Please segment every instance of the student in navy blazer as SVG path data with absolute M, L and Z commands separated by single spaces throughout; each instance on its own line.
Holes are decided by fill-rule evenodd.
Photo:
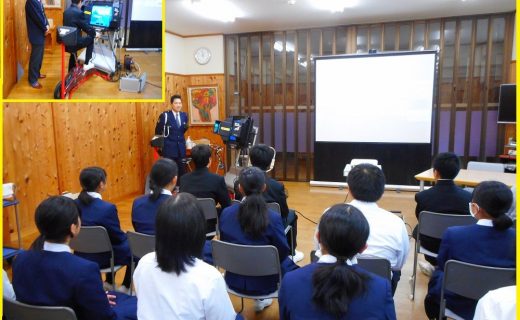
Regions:
M 43 201 L 36 209 L 35 219 L 40 235 L 32 245 L 30 250 L 20 253 L 13 262 L 13 285 L 17 300 L 24 303 L 41 306 L 66 306 L 73 309 L 78 320 L 137 319 L 137 298 L 120 293 L 105 293 L 97 264 L 71 254 L 68 244 L 71 238 L 77 236 L 80 231 L 80 222 L 78 209 L 72 200 L 64 197 L 54 196 Z
M 513 222 L 506 214 L 512 203 L 512 192 L 505 184 L 495 181 L 486 181 L 479 184 L 475 189 L 472 196 L 472 201 L 469 205 L 471 214 L 479 221 L 474 225 L 450 227 L 444 232 L 438 257 L 438 265 L 432 276 L 428 285 L 428 292 L 424 303 L 426 313 L 430 319 L 438 318 L 439 312 L 440 292 L 444 274 L 444 265 L 449 259 L 475 264 L 494 267 L 515 268 L 516 248 L 516 231 L 512 228 Z M 445 293 L 446 307 L 465 319 L 472 319 L 475 311 L 477 300 L 468 299 L 448 292 Z
M 38 81 L 40 79 L 46 77 L 40 71 L 42 64 L 44 50 L 45 36 L 49 30 L 49 24 L 44 10 L 43 3 L 39 0 L 27 0 L 25 6 L 25 10 L 27 29 L 29 40 L 31 44 L 31 53 L 29 61 L 28 77 L 29 83 L 32 87 L 38 89 L 42 88 Z
M 148 195 L 144 195 L 134 200 L 132 208 L 132 223 L 135 231 L 151 235 L 155 235 L 155 223 L 158 207 L 166 200 L 171 197 L 176 184 L 178 171 L 177 165 L 172 159 L 162 158 L 155 162 L 151 170 L 149 178 L 149 183 L 152 193 Z
M 117 265 L 126 265 L 127 267 L 121 289 L 123 292 L 128 291 L 131 281 L 131 272 L 130 268 L 131 254 L 126 234 L 121 229 L 116 206 L 113 204 L 102 200 L 101 194 L 106 188 L 106 173 L 104 169 L 97 167 L 87 167 L 80 172 L 80 182 L 82 190 L 76 202 L 80 210 L 81 219 L 84 226 L 103 226 L 107 231 L 113 248 L 114 256 L 114 263 Z M 98 263 L 100 268 L 105 268 L 110 266 L 110 253 L 91 254 L 77 252 L 77 255 Z M 106 273 L 106 280 L 110 285 L 113 281 L 111 273 Z
M 283 222 L 280 214 L 267 209 L 267 205 L 262 195 L 265 188 L 265 173 L 257 167 L 248 167 L 241 171 L 239 177 L 239 190 L 245 197 L 240 204 L 233 205 L 223 210 L 219 222 L 220 240 L 232 243 L 247 245 L 272 245 L 277 248 L 283 274 L 298 267 L 288 258 L 289 248 L 284 232 Z M 239 292 L 254 295 L 267 294 L 276 291 L 279 279 L 278 275 L 257 277 L 241 276 L 226 271 L 225 279 L 229 287 Z M 266 307 L 265 301 L 256 300 L 255 310 L 259 311 Z
M 279 295 L 279 307 L 280 319 L 396 319 L 395 309 L 390 281 L 370 273 L 351 263 L 350 259 L 366 249 L 369 232 L 369 224 L 361 211 L 352 205 L 346 204 L 336 204 L 327 210 L 321 217 L 317 237 L 323 254 L 317 263 L 313 263 L 285 275 L 283 279 Z
M 188 118 L 186 112 L 181 112 L 182 106 L 181 96 L 177 94 L 171 97 L 170 101 L 172 105 L 172 109 L 164 112 L 160 115 L 155 128 L 155 135 L 164 135 L 165 137 L 161 155 L 164 157 L 174 160 L 177 164 L 179 172 L 178 176 L 181 177 L 185 172 L 186 144 L 184 135 L 188 128 Z

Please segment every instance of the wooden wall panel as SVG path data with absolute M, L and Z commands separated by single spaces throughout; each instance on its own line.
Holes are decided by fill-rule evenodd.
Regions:
M 14 1 L 14 15 L 15 37 L 14 42 L 16 45 L 16 54 L 17 62 L 21 63 L 22 67 L 27 67 L 29 59 L 31 47 L 28 38 L 25 10 L 25 0 L 7 0 L 6 2 L 10 1 Z
M 62 103 L 53 105 L 56 141 L 56 146 L 58 157 L 57 162 L 60 185 L 60 191 L 67 191 L 78 192 L 80 188 L 78 177 L 81 169 L 88 166 L 99 166 L 107 170 L 108 180 L 108 188 L 103 197 L 109 200 L 117 199 L 132 194 L 138 194 L 143 188 L 140 180 L 141 170 L 141 156 L 137 133 L 137 119 L 135 103 L 120 104 L 116 103 Z
M 54 26 L 59 26 L 63 25 L 63 9 L 61 8 L 45 8 L 45 11 L 48 19 L 53 19 Z
M 154 156 L 152 147 L 150 145 L 150 140 L 155 134 L 155 125 L 160 114 L 168 108 L 168 104 L 159 102 L 157 103 L 137 103 L 137 116 L 138 120 L 137 122 L 140 141 L 139 141 L 141 158 L 142 176 L 139 178 L 144 190 L 145 180 L 154 162 Z
M 12 0 L 8 1 L 4 1 L 4 7 L 3 24 L 4 28 L 3 39 L 4 47 L 3 45 L 4 63 L 2 67 L 3 81 L 3 96 L 5 97 L 11 90 L 16 82 L 16 49 L 15 34 L 14 11 L 14 4 Z
M 19 211 L 23 235 L 35 231 L 34 218 L 34 212 L 37 205 L 48 196 L 59 194 L 58 177 L 56 162 L 56 152 L 54 138 L 54 129 L 51 106 L 47 103 L 34 104 L 14 103 L 4 103 L 3 108 L 3 182 L 14 182 L 17 186 L 17 195 L 20 201 Z M 11 228 L 16 230 L 14 216 L 13 214 L 10 219 Z M 15 211 L 9 210 L 10 214 Z

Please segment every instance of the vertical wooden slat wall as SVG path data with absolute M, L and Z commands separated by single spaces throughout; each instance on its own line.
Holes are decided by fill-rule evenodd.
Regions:
M 323 55 L 325 46 L 332 54 L 344 54 L 341 43 L 345 44 L 347 54 L 362 53 L 374 48 L 380 50 L 439 50 L 438 95 L 434 106 L 433 141 L 432 154 L 447 151 L 456 152 L 466 162 L 470 160 L 493 161 L 503 152 L 505 127 L 499 124 L 496 132 L 488 132 L 491 125 L 490 112 L 496 112 L 498 100 L 496 90 L 500 84 L 508 82 L 510 70 L 514 20 L 514 12 L 473 16 L 346 26 L 246 34 L 225 35 L 225 39 L 235 39 L 238 53 L 235 57 L 238 69 L 235 73 L 244 77 L 239 84 L 246 86 L 247 90 L 239 90 L 240 115 L 260 114 L 260 130 L 270 130 L 270 139 L 265 140 L 268 135 L 264 131 L 259 134 L 258 142 L 276 146 L 280 151 L 274 176 L 282 180 L 308 181 L 312 179 L 314 124 L 312 120 L 314 115 L 314 83 L 312 71 L 314 54 Z M 251 92 L 253 72 L 259 72 L 261 77 L 271 77 L 270 86 L 264 86 L 260 80 L 260 93 L 264 97 L 259 105 L 252 96 L 259 92 Z M 481 46 L 477 48 L 477 25 L 479 20 L 487 20 L 486 50 L 482 53 Z M 478 65 L 485 65 L 482 76 L 475 74 L 478 49 L 479 59 L 486 58 Z M 488 134 L 496 135 L 496 154 L 490 154 L 488 149 L 494 146 L 487 138 Z M 505 27 L 493 30 L 497 18 L 505 21 Z M 470 137 L 473 126 L 480 126 L 479 137 Z M 264 69 L 264 55 L 270 56 L 271 68 Z M 259 50 L 252 50 L 252 37 L 260 37 L 260 44 L 255 41 L 254 46 L 260 46 Z M 265 52 L 264 39 L 272 39 L 269 53 Z M 247 51 L 245 63 L 241 63 L 240 49 Z M 226 80 L 227 95 L 232 95 L 235 91 Z M 494 66 L 493 54 L 499 57 L 502 65 Z M 251 64 L 252 58 L 259 62 L 258 70 L 254 70 Z M 312 41 L 319 43 L 318 52 L 313 52 Z M 393 46 L 384 43 L 392 38 L 396 41 Z M 270 113 L 270 121 L 264 122 L 265 113 Z M 305 91 L 306 97 L 304 104 L 299 98 Z M 423 44 L 418 48 L 413 45 L 415 40 Z M 460 35 L 470 33 L 463 42 Z M 450 43 L 446 44 L 446 34 L 450 34 Z M 479 111 L 479 117 L 473 117 L 471 113 Z M 448 56 L 445 51 L 448 45 L 450 52 Z M 303 73 L 299 71 L 302 67 L 307 68 Z M 298 143 L 303 136 L 304 144 Z M 306 48 L 306 53 L 297 52 Z M 304 118 L 300 123 L 300 112 Z M 281 60 L 275 65 L 278 56 Z M 477 83 L 479 76 L 483 81 Z M 466 69 L 465 75 L 460 70 Z M 306 62 L 304 67 L 300 61 Z

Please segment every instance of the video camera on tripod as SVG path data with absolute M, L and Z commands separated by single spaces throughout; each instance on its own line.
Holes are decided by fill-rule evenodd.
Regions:
M 216 120 L 214 124 L 213 132 L 221 136 L 224 143 L 232 148 L 239 149 L 246 149 L 254 144 L 258 130 L 258 128 L 253 126 L 254 122 L 252 118 L 248 116 L 232 116 L 222 121 Z

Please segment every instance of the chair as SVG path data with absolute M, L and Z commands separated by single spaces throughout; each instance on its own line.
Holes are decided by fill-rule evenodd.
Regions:
M 357 257 L 357 261 L 359 266 L 364 269 L 370 272 L 387 279 L 391 281 L 392 275 L 390 262 L 387 259 L 374 257 Z
M 13 183 L 7 183 L 3 185 L 3 201 L 4 215 L 6 211 L 5 208 L 10 207 L 14 207 L 17 232 L 18 248 L 7 247 L 3 247 L 3 259 L 9 259 L 17 255 L 22 249 L 21 233 L 20 226 L 20 222 L 18 208 L 19 201 L 16 197 L 16 185 Z
M 500 163 L 479 162 L 473 161 L 469 161 L 467 165 L 467 170 L 485 171 L 500 172 L 504 173 L 504 164 Z
M 127 236 L 129 243 L 130 249 L 132 254 L 131 269 L 131 274 L 133 275 L 135 267 L 135 263 L 134 258 L 141 258 L 148 253 L 155 251 L 155 236 L 132 231 L 127 231 Z M 132 279 L 131 277 L 130 290 L 130 294 L 132 294 Z
M 4 298 L 3 301 L 3 314 L 6 320 L 24 320 L 28 319 L 49 320 L 77 320 L 75 313 L 71 308 L 67 307 L 35 306 Z
M 476 223 L 476 221 L 471 215 L 465 215 L 445 214 L 426 211 L 421 211 L 419 217 L 419 222 L 417 228 L 417 237 L 415 245 L 413 271 L 411 278 L 412 284 L 410 299 L 414 300 L 416 281 L 416 277 L 418 254 L 424 254 L 433 257 L 437 257 L 437 253 L 429 251 L 421 246 L 420 236 L 423 235 L 438 239 L 442 239 L 442 235 L 447 228 L 453 226 L 457 226 L 470 225 Z
M 285 235 L 287 235 L 290 231 L 290 239 L 291 239 L 290 243 L 291 255 L 294 251 L 293 233 L 293 229 L 291 225 L 287 225 L 287 226 L 284 231 Z M 281 209 L 279 204 L 275 202 L 271 202 L 273 203 L 267 203 L 267 205 L 268 209 L 269 209 L 280 214 L 281 214 Z
M 376 166 L 380 169 L 382 169 L 381 165 L 378 164 L 378 160 L 374 159 L 352 159 L 350 163 L 345 165 L 343 173 L 343 176 L 346 178 L 351 170 L 351 169 L 357 165 L 365 163 L 371 164 Z
M 217 219 L 217 223 L 215 227 L 215 231 L 206 233 L 206 236 L 214 236 L 218 234 L 218 215 L 215 202 L 214 199 L 210 198 L 197 198 L 198 203 L 201 205 L 206 221 L 213 219 Z
M 454 313 L 446 307 L 446 302 L 444 295 L 445 290 L 452 292 L 456 294 L 470 299 L 477 300 L 484 296 L 488 291 L 516 284 L 516 268 L 503 268 L 484 266 L 453 260 L 448 260 L 445 265 L 443 281 L 441 288 L 440 310 L 439 319 L 441 319 L 445 316 L 455 319 L 463 319 Z
M 111 272 L 113 281 L 113 288 L 115 291 L 115 274 L 124 266 L 120 265 L 114 265 L 114 254 L 108 233 L 104 227 L 100 226 L 82 226 L 78 236 L 71 239 L 70 244 L 71 249 L 78 252 L 85 253 L 98 253 L 111 252 L 110 267 L 101 269 L 100 272 L 105 273 Z
M 392 275 L 391 270 L 391 266 L 390 262 L 386 259 L 382 258 L 364 256 L 359 256 L 361 257 L 357 257 L 357 264 L 365 270 L 382 277 L 386 279 L 391 280 Z M 310 258 L 312 264 L 316 262 L 320 259 L 316 255 L 316 250 L 312 250 L 310 253 Z
M 218 240 L 212 240 L 212 253 L 215 266 L 222 268 L 225 270 L 239 275 L 248 276 L 256 276 L 279 275 L 278 288 L 281 283 L 281 268 L 277 249 L 273 246 L 269 245 L 260 246 L 244 245 L 229 243 Z M 244 305 L 243 298 L 256 299 L 278 298 L 278 289 L 271 293 L 270 294 L 255 296 L 239 293 L 227 287 L 227 291 L 232 294 L 241 298 L 241 308 L 239 312 L 240 314 L 243 310 Z

